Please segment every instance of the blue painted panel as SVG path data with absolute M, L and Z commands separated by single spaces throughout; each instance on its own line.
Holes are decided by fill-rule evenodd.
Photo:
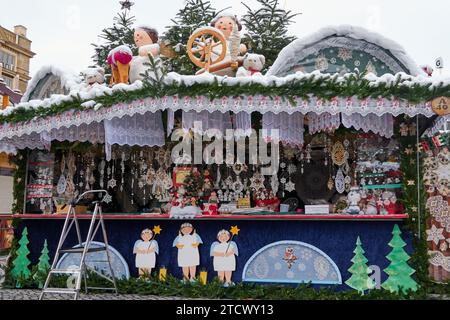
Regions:
M 222 229 L 228 229 L 235 224 L 242 230 L 234 240 L 239 248 L 239 255 L 237 259 L 236 270 L 233 275 L 233 281 L 241 282 L 245 264 L 255 252 L 272 243 L 285 240 L 300 241 L 321 249 L 335 263 L 341 273 L 343 282 L 349 278 L 351 274 L 346 270 L 350 267 L 357 236 L 361 237 L 368 261 L 368 265 L 377 265 L 382 270 L 388 266 L 389 262 L 385 257 L 391 250 L 388 244 L 392 237 L 391 233 L 395 222 L 389 221 L 266 221 L 259 220 L 250 221 L 191 221 L 204 242 L 200 247 L 200 269 L 207 269 L 209 281 L 216 276 L 213 267 L 213 261 L 209 254 L 210 245 L 216 240 L 217 232 Z M 177 264 L 177 249 L 172 247 L 172 243 L 178 233 L 182 221 L 166 220 L 162 221 L 122 220 L 106 220 L 106 225 L 110 245 L 117 249 L 125 260 L 129 267 L 131 276 L 136 278 L 138 271 L 135 267 L 135 257 L 132 252 L 135 241 L 140 238 L 141 231 L 146 228 L 151 228 L 155 225 L 161 225 L 162 233 L 155 238 L 159 242 L 160 253 L 157 257 L 156 270 L 161 266 L 166 266 L 171 274 L 181 279 L 182 273 Z M 23 227 L 28 226 L 30 257 L 33 264 L 37 263 L 45 239 L 47 239 L 51 258 L 54 254 L 64 221 L 52 220 L 24 220 L 16 231 L 16 236 L 20 236 Z M 412 250 L 411 237 L 408 233 L 403 232 L 402 236 L 407 244 L 405 250 L 411 254 Z M 88 221 L 81 221 L 81 227 L 84 237 L 87 233 Z M 76 235 L 72 234 L 69 238 L 67 245 L 76 245 Z M 348 289 L 346 284 L 338 285 L 339 289 Z M 386 274 L 382 271 L 382 282 L 386 279 Z M 102 241 L 100 238 L 94 240 Z

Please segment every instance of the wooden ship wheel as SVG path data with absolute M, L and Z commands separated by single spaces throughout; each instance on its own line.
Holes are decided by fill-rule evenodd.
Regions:
M 227 42 L 221 31 L 217 29 L 208 27 L 209 28 L 203 28 L 193 33 L 189 39 L 187 46 L 187 52 L 190 59 L 195 65 L 202 69 L 197 74 L 205 72 L 214 72 L 229 67 L 232 62 L 224 60 L 228 49 L 227 46 Z

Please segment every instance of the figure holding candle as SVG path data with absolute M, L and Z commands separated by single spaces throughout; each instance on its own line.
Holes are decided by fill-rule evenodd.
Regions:
M 232 274 L 236 269 L 236 257 L 239 254 L 237 244 L 231 239 L 237 234 L 239 229 L 233 227 L 231 230 L 233 234 L 226 230 L 221 230 L 217 235 L 217 241 L 213 243 L 210 250 L 210 254 L 213 258 L 214 270 L 218 272 L 218 276 L 220 281 L 224 283 L 224 287 L 228 287 L 233 284 L 232 279 Z
M 179 234 L 173 243 L 173 247 L 176 247 L 178 250 L 178 265 L 182 268 L 184 280 L 190 280 L 191 282 L 195 281 L 196 273 L 196 269 L 200 264 L 199 245 L 204 243 L 193 227 L 191 223 L 183 223 L 180 229 Z

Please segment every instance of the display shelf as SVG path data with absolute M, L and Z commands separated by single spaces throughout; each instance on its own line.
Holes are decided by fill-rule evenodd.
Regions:
M 402 188 L 402 184 L 385 184 L 383 185 L 366 185 L 362 187 L 365 189 L 398 189 Z
M 194 220 L 326 220 L 371 221 L 384 221 L 401 220 L 405 219 L 409 216 L 405 214 L 393 215 L 359 215 L 337 214 L 301 214 L 293 213 L 291 214 L 268 214 L 226 215 L 220 215 L 212 216 L 206 215 L 196 216 Z M 180 221 L 183 219 L 177 219 L 171 218 L 166 214 L 116 214 L 103 214 L 104 219 L 113 220 L 167 220 Z M 18 215 L 11 215 L 10 218 L 27 219 L 47 219 L 51 220 L 64 219 L 66 215 L 52 214 L 54 215 L 34 214 L 20 214 Z M 78 215 L 78 219 L 90 219 L 91 215 L 88 214 Z

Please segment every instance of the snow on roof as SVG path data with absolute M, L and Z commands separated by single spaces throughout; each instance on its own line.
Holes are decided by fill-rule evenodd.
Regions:
M 379 46 L 388 51 L 406 67 L 412 75 L 422 75 L 424 73 L 413 60 L 409 57 L 404 48 L 394 41 L 379 34 L 360 27 L 348 25 L 341 25 L 339 26 L 331 26 L 323 28 L 317 32 L 305 37 L 297 39 L 287 46 L 279 53 L 278 57 L 273 65 L 269 70 L 267 74 L 272 75 L 278 74 L 282 68 L 293 63 L 295 63 L 296 53 L 316 43 L 325 38 L 332 36 L 344 36 L 359 40 L 363 40 Z
M 82 82 L 82 80 L 79 73 L 77 73 L 69 69 L 63 67 L 52 65 L 49 65 L 41 67 L 28 84 L 27 89 L 21 100 L 23 102 L 28 102 L 32 93 L 36 88 L 40 81 L 45 78 L 48 74 L 52 74 L 59 77 L 61 80 L 62 87 L 70 91 L 73 89 L 78 88 Z

